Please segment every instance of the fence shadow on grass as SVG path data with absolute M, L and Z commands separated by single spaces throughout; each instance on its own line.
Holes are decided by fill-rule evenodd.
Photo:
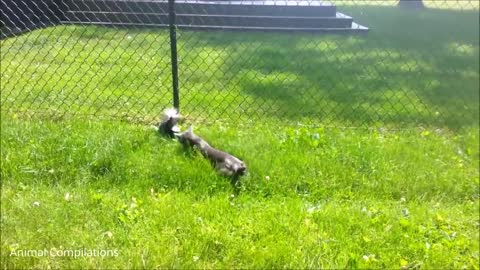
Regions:
M 178 53 L 184 59 L 180 69 L 187 74 L 203 73 L 204 80 L 191 82 L 186 78 L 180 78 L 184 96 L 207 96 L 211 92 L 199 93 L 195 88 L 197 82 L 205 87 L 233 89 L 233 98 L 240 106 L 260 108 L 251 112 L 252 116 L 264 114 L 268 116 L 292 120 L 299 117 L 319 118 L 325 122 L 342 122 L 347 125 L 438 125 L 453 128 L 478 124 L 478 71 L 479 46 L 478 41 L 478 11 L 435 10 L 409 11 L 391 7 L 344 8 L 361 23 L 371 27 L 370 33 L 364 36 L 355 36 L 257 33 L 197 32 L 182 31 L 179 40 L 182 50 Z M 220 85 L 210 86 L 207 80 L 220 81 Z M 191 103 L 195 106 L 197 98 L 185 99 Z M 227 113 L 230 108 L 221 108 L 219 114 Z M 242 105 L 242 99 L 252 98 Z M 217 114 L 207 108 L 207 113 Z
M 213 120 L 226 118 L 239 119 L 294 121 L 305 120 L 344 126 L 409 126 L 430 125 L 457 128 L 479 124 L 479 39 L 478 11 L 438 10 L 409 11 L 393 7 L 340 7 L 340 11 L 351 15 L 361 24 L 372 28 L 367 35 L 357 36 L 247 32 L 192 31 L 178 30 L 180 101 L 183 112 L 194 117 Z M 115 28 L 92 26 L 59 26 L 35 31 L 2 42 L 2 97 L 2 107 L 31 111 L 51 110 L 66 111 L 102 116 L 123 114 L 155 117 L 171 99 L 171 85 L 168 32 L 164 29 Z

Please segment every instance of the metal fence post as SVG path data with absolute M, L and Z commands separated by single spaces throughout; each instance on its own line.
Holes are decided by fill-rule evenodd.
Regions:
M 176 29 L 175 16 L 176 18 L 175 9 L 175 0 L 168 0 L 169 8 L 169 24 L 170 34 L 171 56 L 172 73 L 173 89 L 173 102 L 174 106 L 178 111 L 179 107 L 179 102 L 178 79 L 178 72 L 177 49 Z

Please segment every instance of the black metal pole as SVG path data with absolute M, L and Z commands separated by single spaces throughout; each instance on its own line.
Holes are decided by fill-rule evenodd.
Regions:
M 169 0 L 169 24 L 170 34 L 171 56 L 172 75 L 173 87 L 173 99 L 174 107 L 179 111 L 179 101 L 178 80 L 178 72 L 177 49 L 176 29 L 175 16 L 176 18 L 175 9 L 175 0 Z

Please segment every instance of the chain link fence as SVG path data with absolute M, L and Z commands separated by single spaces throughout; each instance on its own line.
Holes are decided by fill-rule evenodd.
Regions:
M 177 55 L 179 100 L 181 111 L 191 119 L 199 121 L 234 120 L 266 122 L 319 124 L 344 127 L 413 126 L 433 126 L 457 128 L 479 124 L 479 1 L 223 1 L 177 0 L 174 5 Z M 155 121 L 163 109 L 173 106 L 171 37 L 168 27 L 171 19 L 168 1 L 150 0 L 6 0 L 1 2 L 1 112 L 34 116 L 60 117 L 65 115 Z

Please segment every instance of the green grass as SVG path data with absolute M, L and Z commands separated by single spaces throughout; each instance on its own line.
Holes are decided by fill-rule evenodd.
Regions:
M 346 267 L 377 268 L 398 268 L 404 265 L 432 268 L 477 268 L 479 260 L 479 226 L 478 129 L 468 129 L 456 134 L 440 130 L 378 131 L 278 128 L 258 125 L 248 126 L 215 125 L 199 128 L 198 132 L 217 146 L 230 151 L 243 158 L 249 167 L 249 174 L 243 179 L 240 193 L 236 197 L 228 181 L 216 175 L 202 156 L 185 153 L 176 141 L 160 137 L 152 130 L 143 126 L 124 123 L 68 120 L 59 122 L 4 118 L 2 122 L 2 268 L 84 268 L 107 267 L 142 268 L 164 267 L 171 268 L 342 268 Z M 38 249 L 115 249 L 119 255 L 102 259 L 97 257 L 8 257 L 12 250 Z
M 300 118 L 319 123 L 337 126 L 441 126 L 453 128 L 476 125 L 479 120 L 479 61 L 479 43 L 478 10 L 442 10 L 432 9 L 416 12 L 390 7 L 340 7 L 341 11 L 353 16 L 356 21 L 371 28 L 370 34 L 359 36 L 337 35 L 300 35 L 269 33 L 243 33 L 178 31 L 180 87 L 181 107 L 195 119 L 254 119 L 266 122 L 273 120 L 295 122 Z M 160 109 L 172 103 L 171 89 L 169 39 L 167 30 L 157 29 L 146 30 L 105 28 L 90 26 L 57 26 L 1 41 L 2 103 L 2 107 L 28 114 L 32 112 L 94 114 L 98 116 L 137 117 L 149 122 L 158 116 Z
M 455 1 L 447 0 L 422 0 L 423 4 L 428 8 L 434 9 L 465 10 L 477 10 L 480 8 L 480 4 L 478 1 L 466 0 L 453 0 Z M 357 7 L 365 5 L 378 6 L 397 6 L 399 1 L 397 0 L 333 0 L 328 2 L 334 2 L 338 6 L 344 6 L 342 5 L 351 6 L 355 6 Z
M 198 124 L 198 133 L 214 145 L 242 157 L 250 172 L 244 177 L 238 195 L 226 178 L 219 177 L 201 155 L 184 152 L 176 141 L 161 137 L 143 123 L 157 120 L 160 111 L 171 103 L 168 34 L 165 30 L 148 30 L 69 26 L 60 26 L 44 29 L 1 41 L 2 110 L 1 133 L 1 268 L 187 268 L 369 268 L 418 269 L 461 268 L 478 269 L 480 216 L 479 184 L 479 44 L 478 11 L 432 10 L 414 12 L 388 7 L 341 7 L 358 22 L 372 28 L 368 36 L 302 35 L 179 31 L 180 83 L 182 112 L 188 115 L 186 122 Z M 10 256 L 23 250 L 110 250 L 119 255 L 106 257 L 70 256 Z M 106 121 L 103 116 L 115 116 L 120 119 L 143 121 Z M 372 129 L 329 128 L 333 126 L 364 126 Z M 317 124 L 315 128 L 304 125 L 277 124 L 297 122 Z M 95 117 L 74 117 L 87 114 Z

